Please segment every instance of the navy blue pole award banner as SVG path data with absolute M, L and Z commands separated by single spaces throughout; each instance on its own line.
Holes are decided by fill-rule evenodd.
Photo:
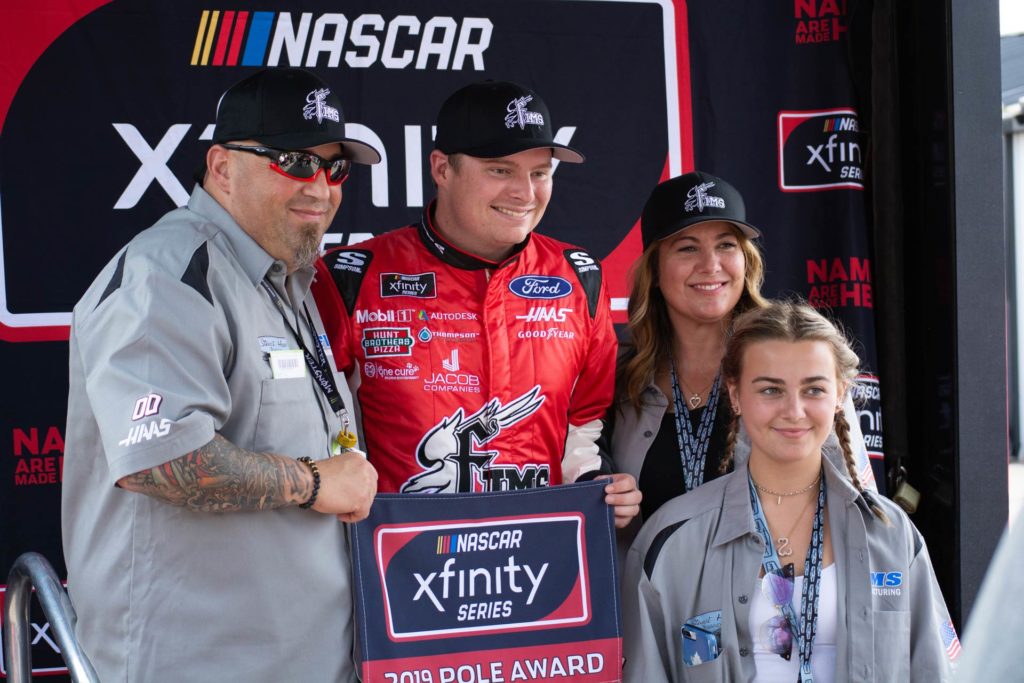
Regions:
M 353 526 L 357 637 L 364 683 L 510 683 L 516 681 L 570 680 L 589 683 L 621 680 L 621 642 L 614 524 L 610 508 L 604 502 L 603 481 L 513 492 L 439 495 L 381 494 L 376 498 L 369 518 Z

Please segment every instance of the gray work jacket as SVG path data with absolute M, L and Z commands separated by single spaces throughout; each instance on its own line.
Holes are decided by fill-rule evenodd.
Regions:
M 670 681 L 752 681 L 756 673 L 748 624 L 752 595 L 756 588 L 765 544 L 755 529 L 749 499 L 746 462 L 738 459 L 735 471 L 667 503 L 647 522 L 628 553 L 623 588 L 625 664 L 624 679 L 627 683 Z M 836 681 L 916 681 L 931 683 L 951 680 L 951 662 L 942 636 L 951 623 L 922 538 L 902 510 L 886 498 L 870 494 L 861 496 L 826 457 L 824 463 L 828 500 L 827 510 L 838 582 Z M 720 656 L 696 666 L 685 665 L 682 656 L 681 626 L 693 617 L 721 609 Z M 890 526 L 875 517 L 868 507 L 867 498 L 881 506 L 891 521 Z

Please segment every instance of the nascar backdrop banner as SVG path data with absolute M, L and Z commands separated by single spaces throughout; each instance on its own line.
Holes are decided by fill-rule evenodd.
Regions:
M 469 494 L 379 494 L 367 519 L 353 526 L 353 538 L 357 627 L 363 680 L 372 683 L 432 683 L 569 680 L 594 683 L 621 680 L 621 640 L 614 526 L 611 509 L 604 502 L 604 482 L 586 483 L 513 492 Z
M 764 232 L 768 296 L 796 292 L 840 318 L 858 339 L 867 372 L 862 378 L 861 426 L 882 488 L 881 379 L 876 374 L 868 200 L 867 105 L 850 68 L 864 61 L 867 41 L 855 41 L 857 12 L 871 5 L 840 0 L 478 0 L 270 0 L 219 5 L 197 0 L 37 0 L 0 7 L 0 260 L 0 350 L 5 389 L 0 409 L 0 584 L 18 553 L 39 550 L 63 573 L 59 516 L 66 401 L 70 310 L 100 269 L 127 240 L 186 199 L 211 133 L 217 99 L 226 87 L 264 66 L 304 66 L 332 83 L 344 105 L 349 134 L 383 151 L 381 165 L 355 168 L 326 244 L 352 244 L 415 219 L 433 194 L 427 163 L 436 111 L 447 95 L 466 83 L 487 78 L 518 80 L 540 92 L 550 107 L 559 141 L 582 149 L 588 161 L 555 168 L 555 193 L 539 230 L 584 247 L 602 260 L 618 322 L 623 322 L 628 293 L 627 270 L 641 250 L 637 220 L 649 192 L 658 181 L 697 168 L 725 177 L 743 192 L 751 221 Z M 34 660 L 42 670 L 59 668 L 60 659 L 43 618 L 35 617 Z

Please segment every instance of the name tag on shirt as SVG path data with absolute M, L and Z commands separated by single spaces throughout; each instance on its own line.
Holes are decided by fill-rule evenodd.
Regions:
M 290 349 L 286 350 L 274 350 L 269 352 L 269 358 L 272 371 L 273 379 L 302 378 L 306 376 L 306 367 L 303 352 L 297 349 Z
M 287 341 L 284 337 L 268 336 L 260 336 L 258 339 L 261 351 L 265 353 L 269 353 L 273 351 L 288 350 L 289 346 Z

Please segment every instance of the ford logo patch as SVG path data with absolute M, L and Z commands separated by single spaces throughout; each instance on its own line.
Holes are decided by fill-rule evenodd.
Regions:
M 555 299 L 567 296 L 571 293 L 573 288 L 571 283 L 565 279 L 557 276 L 525 275 L 513 279 L 509 284 L 510 291 L 520 297 L 531 299 Z

